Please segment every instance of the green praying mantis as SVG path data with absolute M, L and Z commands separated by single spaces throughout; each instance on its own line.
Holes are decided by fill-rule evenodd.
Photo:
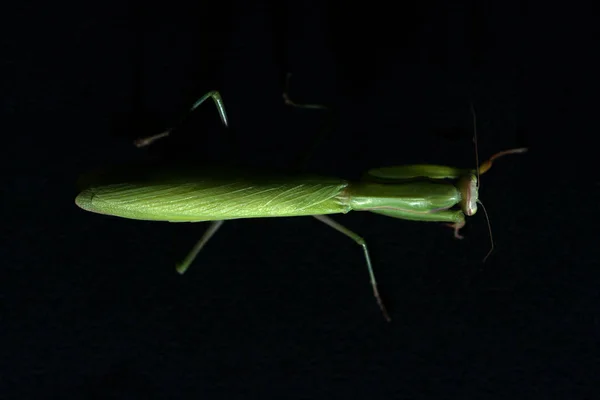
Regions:
M 220 169 L 192 166 L 155 167 L 151 166 L 119 167 L 88 175 L 80 181 L 81 191 L 74 200 L 78 207 L 91 212 L 130 219 L 177 222 L 191 222 L 212 221 L 209 227 L 184 260 L 175 267 L 181 275 L 186 271 L 201 250 L 226 220 L 248 218 L 311 216 L 350 238 L 362 247 L 374 296 L 386 321 L 391 320 L 379 293 L 367 245 L 362 237 L 330 218 L 330 214 L 344 214 L 350 211 L 367 211 L 395 218 L 417 221 L 443 222 L 454 228 L 454 237 L 461 239 L 460 230 L 465 224 L 465 217 L 474 215 L 480 202 L 478 198 L 479 177 L 490 169 L 494 160 L 506 155 L 526 152 L 526 147 L 498 152 L 474 170 L 438 165 L 406 165 L 371 169 L 357 182 L 350 182 L 343 179 L 306 175 L 265 174 L 236 169 Z M 214 101 L 223 124 L 229 126 L 223 100 L 218 91 L 210 91 L 192 105 L 190 113 L 209 98 Z M 169 135 L 172 128 L 160 134 L 136 140 L 136 146 L 143 147 Z M 298 107 L 319 108 L 323 106 L 294 104 L 284 93 L 286 104 Z

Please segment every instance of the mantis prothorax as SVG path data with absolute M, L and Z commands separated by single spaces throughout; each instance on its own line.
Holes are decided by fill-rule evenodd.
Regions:
M 224 220 L 247 218 L 311 216 L 345 235 L 362 247 L 374 295 L 386 320 L 391 320 L 379 294 L 367 245 L 363 238 L 330 218 L 328 214 L 347 213 L 351 211 L 367 211 L 405 220 L 445 222 L 454 228 L 454 237 L 461 239 L 459 231 L 465 224 L 465 217 L 476 214 L 478 199 L 478 176 L 488 171 L 494 160 L 505 155 L 523 153 L 527 149 L 519 148 L 497 153 L 474 170 L 437 165 L 408 165 L 370 169 L 359 182 L 350 182 L 342 179 L 303 175 L 254 174 L 246 170 L 220 170 L 192 167 L 153 168 L 149 167 L 120 167 L 88 177 L 74 203 L 86 211 L 132 219 L 177 222 L 213 221 L 210 226 L 184 260 L 175 268 L 183 275 L 201 250 L 221 226 Z M 191 112 L 210 97 L 215 102 L 223 124 L 228 125 L 224 104 L 218 91 L 212 91 L 202 96 L 191 108 Z M 168 136 L 171 129 L 160 134 L 135 141 L 138 147 L 147 145 L 162 137 Z M 290 101 L 284 93 L 286 104 L 300 106 Z M 307 108 L 322 108 L 322 106 L 312 106 Z

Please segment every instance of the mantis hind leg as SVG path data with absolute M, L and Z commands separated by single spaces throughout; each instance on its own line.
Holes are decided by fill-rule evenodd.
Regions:
M 313 217 L 341 233 L 350 238 L 362 247 L 367 265 L 371 283 L 374 295 L 385 319 L 389 322 L 391 319 L 383 302 L 379 293 L 378 288 L 371 261 L 367 245 L 363 238 L 332 219 L 324 215 L 313 215 Z M 288 73 L 286 77 L 285 89 L 283 95 L 284 103 L 289 106 L 297 108 L 324 110 L 329 110 L 326 106 L 315 104 L 301 104 L 293 102 L 288 95 L 291 73 Z M 307 163 L 312 153 L 322 138 L 323 132 L 313 144 L 305 156 L 295 163 L 303 166 Z
M 388 313 L 379 293 L 369 254 L 367 245 L 364 239 L 355 233 L 346 228 L 329 217 L 322 215 L 313 215 L 313 217 L 345 235 L 353 240 L 363 248 L 365 258 L 367 265 L 371 283 L 374 295 L 385 319 L 389 322 L 391 319 Z
M 140 138 L 134 141 L 135 147 L 145 147 L 162 138 L 169 136 L 171 132 L 185 120 L 185 118 L 205 101 L 209 98 L 212 98 L 219 113 L 222 122 L 225 127 L 228 127 L 228 120 L 223 101 L 219 92 L 217 91 L 210 91 L 204 95 L 195 102 L 182 120 L 173 127 L 166 130 L 158 134 Z
M 160 139 L 169 136 L 172 131 L 184 121 L 187 116 L 209 98 L 212 98 L 218 111 L 222 122 L 225 127 L 228 127 L 228 121 L 224 103 L 218 91 L 210 91 L 197 100 L 192 106 L 186 115 L 178 124 L 171 128 L 158 134 L 153 135 L 146 137 L 137 139 L 134 143 L 138 148 L 148 146 Z M 213 221 L 207 230 L 183 261 L 176 266 L 176 270 L 181 274 L 185 273 L 198 254 L 210 239 L 222 225 L 224 221 L 221 220 L 217 221 Z
M 192 249 L 181 263 L 177 264 L 176 269 L 179 274 L 184 274 L 195 259 L 197 255 L 207 243 L 210 239 L 218 230 L 222 225 L 224 221 L 219 220 L 217 221 L 213 221 L 209 227 L 205 232 L 201 238 Z

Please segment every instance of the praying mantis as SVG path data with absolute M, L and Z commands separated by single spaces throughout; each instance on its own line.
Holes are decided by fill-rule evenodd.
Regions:
M 220 169 L 180 165 L 166 167 L 144 166 L 131 167 L 121 166 L 83 177 L 81 191 L 75 199 L 76 205 L 87 211 L 129 219 L 177 222 L 192 222 L 211 221 L 210 226 L 182 262 L 175 267 L 181 275 L 188 269 L 198 254 L 226 220 L 249 218 L 311 216 L 353 240 L 362 248 L 369 275 L 373 293 L 385 319 L 391 320 L 379 293 L 366 241 L 362 237 L 330 218 L 329 214 L 344 214 L 350 211 L 367 211 L 394 218 L 417 221 L 442 222 L 454 228 L 454 238 L 462 239 L 459 230 L 465 226 L 465 217 L 474 215 L 480 202 L 478 198 L 479 177 L 491 168 L 493 161 L 506 155 L 524 153 L 527 148 L 517 148 L 496 153 L 474 170 L 438 165 L 409 165 L 378 168 L 367 171 L 359 182 L 352 182 L 342 179 L 299 174 L 291 175 L 258 173 L 237 169 Z M 209 98 L 213 100 L 224 125 L 229 126 L 224 104 L 219 91 L 210 91 L 191 106 L 190 113 Z M 170 135 L 172 128 L 160 134 L 136 140 L 136 146 L 143 147 Z M 296 107 L 319 108 L 323 106 L 294 104 L 284 92 L 285 103 Z

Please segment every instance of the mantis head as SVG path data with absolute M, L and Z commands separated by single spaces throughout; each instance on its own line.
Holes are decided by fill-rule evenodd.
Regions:
M 499 152 L 495 154 L 481 164 L 475 171 L 471 171 L 458 180 L 457 186 L 462 196 L 460 204 L 462 210 L 465 215 L 470 216 L 474 215 L 477 211 L 477 203 L 481 204 L 478 198 L 478 192 L 480 184 L 480 176 L 488 171 L 491 167 L 494 160 L 505 155 L 525 153 L 528 148 L 517 148 Z
M 477 175 L 471 173 L 467 175 L 460 178 L 457 183 L 457 187 L 462 195 L 462 200 L 461 198 L 460 205 L 461 209 L 466 216 L 472 216 L 477 212 L 478 194 L 479 185 L 478 184 L 478 179 Z

